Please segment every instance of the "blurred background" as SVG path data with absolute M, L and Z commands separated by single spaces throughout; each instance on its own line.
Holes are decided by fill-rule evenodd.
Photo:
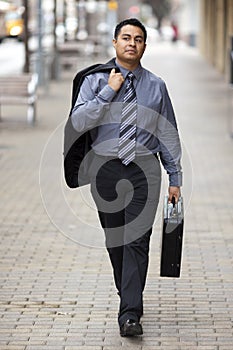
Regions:
M 111 43 L 113 35 L 113 30 L 117 22 L 128 17 L 137 17 L 147 26 L 149 41 L 153 43 L 167 41 L 175 45 L 180 42 L 197 47 L 207 60 L 215 66 L 217 70 L 223 74 L 228 81 L 233 82 L 233 0 L 227 0 L 111 0 L 105 1 L 99 0 L 0 0 L 0 75 L 12 74 L 23 72 L 37 72 L 39 85 L 49 84 L 50 79 L 59 79 L 62 70 L 77 66 L 77 60 L 101 56 L 109 56 L 113 55 Z

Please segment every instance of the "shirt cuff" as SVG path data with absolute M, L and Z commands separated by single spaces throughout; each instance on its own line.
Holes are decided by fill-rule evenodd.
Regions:
M 170 174 L 169 177 L 169 186 L 181 187 L 182 185 L 182 173 L 173 173 L 175 174 Z
M 99 92 L 98 97 L 105 102 L 111 102 L 115 96 L 116 95 L 116 91 L 112 89 L 109 85 L 107 85 Z

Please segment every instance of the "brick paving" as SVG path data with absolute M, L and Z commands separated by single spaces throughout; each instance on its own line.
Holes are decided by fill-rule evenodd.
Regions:
M 230 136 L 230 125 L 233 112 L 233 91 L 218 73 L 201 58 L 195 49 L 165 44 L 148 50 L 144 58 L 144 65 L 166 80 L 176 111 L 184 150 L 183 165 L 185 174 L 183 192 L 186 208 L 183 263 L 181 279 L 159 278 L 159 262 L 161 231 L 161 204 L 159 209 L 151 245 L 150 267 L 145 293 L 145 307 L 143 319 L 144 335 L 137 339 L 120 338 L 117 324 L 118 300 L 113 282 L 112 273 L 107 254 L 103 248 L 79 244 L 60 232 L 50 219 L 50 209 L 54 211 L 54 215 L 64 227 L 73 227 L 60 206 L 55 185 L 56 172 L 52 155 L 48 152 L 47 182 L 41 192 L 39 176 L 44 148 L 56 128 L 67 116 L 70 102 L 71 80 L 75 71 L 63 71 L 60 82 L 52 82 L 48 92 L 40 91 L 38 105 L 38 124 L 34 129 L 25 125 L 25 109 L 12 106 L 4 109 L 4 118 L 0 126 L 0 195 L 1 242 L 0 251 L 0 350 L 115 350 L 121 348 L 137 350 L 233 350 L 233 204 L 232 200 L 233 142 Z M 52 204 L 47 214 L 42 202 L 44 191 Z M 84 244 L 88 228 L 78 236 Z M 55 134 L 55 147 L 59 145 L 61 133 Z M 85 220 L 89 220 L 89 211 L 85 207 Z M 166 181 L 164 181 L 162 195 L 166 190 Z M 76 191 L 70 201 L 75 201 Z

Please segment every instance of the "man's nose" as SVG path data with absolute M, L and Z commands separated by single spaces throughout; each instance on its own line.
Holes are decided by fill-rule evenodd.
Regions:
M 135 40 L 132 38 L 130 41 L 130 45 L 135 46 L 136 44 Z

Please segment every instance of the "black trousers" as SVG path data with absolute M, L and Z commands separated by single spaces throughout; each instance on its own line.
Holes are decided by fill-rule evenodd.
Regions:
M 161 173 L 159 161 L 155 156 L 138 157 L 135 161 L 126 166 L 118 159 L 112 159 L 108 157 L 96 156 L 91 166 L 91 189 L 92 195 L 97 207 L 100 221 L 105 233 L 106 240 L 106 244 L 113 270 L 115 283 L 120 299 L 120 306 L 118 320 L 120 326 L 128 319 L 139 321 L 143 311 L 143 291 L 145 286 L 149 259 L 149 246 L 151 233 L 159 199 L 161 180 Z

